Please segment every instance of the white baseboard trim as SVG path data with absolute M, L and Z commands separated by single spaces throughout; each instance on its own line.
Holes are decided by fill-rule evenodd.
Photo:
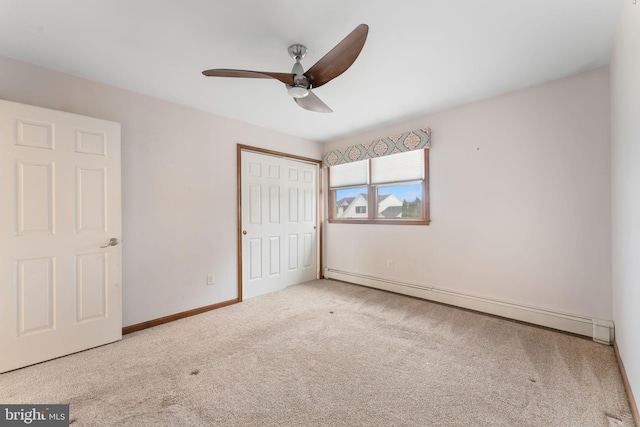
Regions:
M 611 320 L 595 319 L 510 303 L 460 293 L 414 283 L 403 282 L 391 279 L 376 277 L 357 273 L 325 268 L 324 277 L 397 293 L 486 313 L 580 335 L 590 337 L 596 342 L 612 346 L 614 339 L 614 324 Z

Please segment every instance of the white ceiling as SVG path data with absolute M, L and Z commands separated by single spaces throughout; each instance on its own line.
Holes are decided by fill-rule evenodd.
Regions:
M 314 140 L 323 142 L 395 122 L 606 65 L 610 57 L 623 0 L 324 0 L 312 1 L 289 0 L 0 0 L 0 54 L 60 71 Z M 362 22 L 370 26 L 368 39 L 357 61 L 344 74 L 313 92 L 335 111 L 330 114 L 312 113 L 297 106 L 277 80 L 214 78 L 202 76 L 201 71 L 212 68 L 232 68 L 290 73 L 293 62 L 286 50 L 291 43 L 304 43 L 310 50 L 302 63 L 306 70 Z

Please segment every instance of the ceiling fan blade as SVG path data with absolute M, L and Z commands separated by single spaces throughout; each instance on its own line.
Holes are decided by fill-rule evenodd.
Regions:
M 260 72 L 256 71 L 225 69 L 212 69 L 203 71 L 202 74 L 206 76 L 223 77 L 255 78 L 271 78 L 276 79 L 286 84 L 290 85 L 294 85 L 294 75 L 290 73 Z
M 301 98 L 294 98 L 296 103 L 303 108 L 313 112 L 330 113 L 334 111 L 330 108 L 322 101 L 311 91 L 309 91 L 308 96 Z
M 367 37 L 369 27 L 366 24 L 362 24 L 357 27 L 344 39 L 307 71 L 304 74 L 313 87 L 319 87 L 340 75 L 350 67 L 361 52 Z

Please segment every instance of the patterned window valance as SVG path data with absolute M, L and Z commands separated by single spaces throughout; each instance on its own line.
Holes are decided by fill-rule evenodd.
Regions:
M 324 165 L 329 167 L 345 163 L 410 151 L 426 148 L 430 148 L 431 142 L 431 128 L 423 128 L 398 135 L 387 137 L 369 142 L 350 146 L 340 149 L 327 152 L 323 157 Z

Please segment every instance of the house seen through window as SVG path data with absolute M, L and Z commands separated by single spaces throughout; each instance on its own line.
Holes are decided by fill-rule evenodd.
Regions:
M 417 150 L 380 158 L 370 159 L 331 167 L 329 171 L 330 201 L 330 222 L 401 223 L 408 224 L 428 224 L 428 150 Z

